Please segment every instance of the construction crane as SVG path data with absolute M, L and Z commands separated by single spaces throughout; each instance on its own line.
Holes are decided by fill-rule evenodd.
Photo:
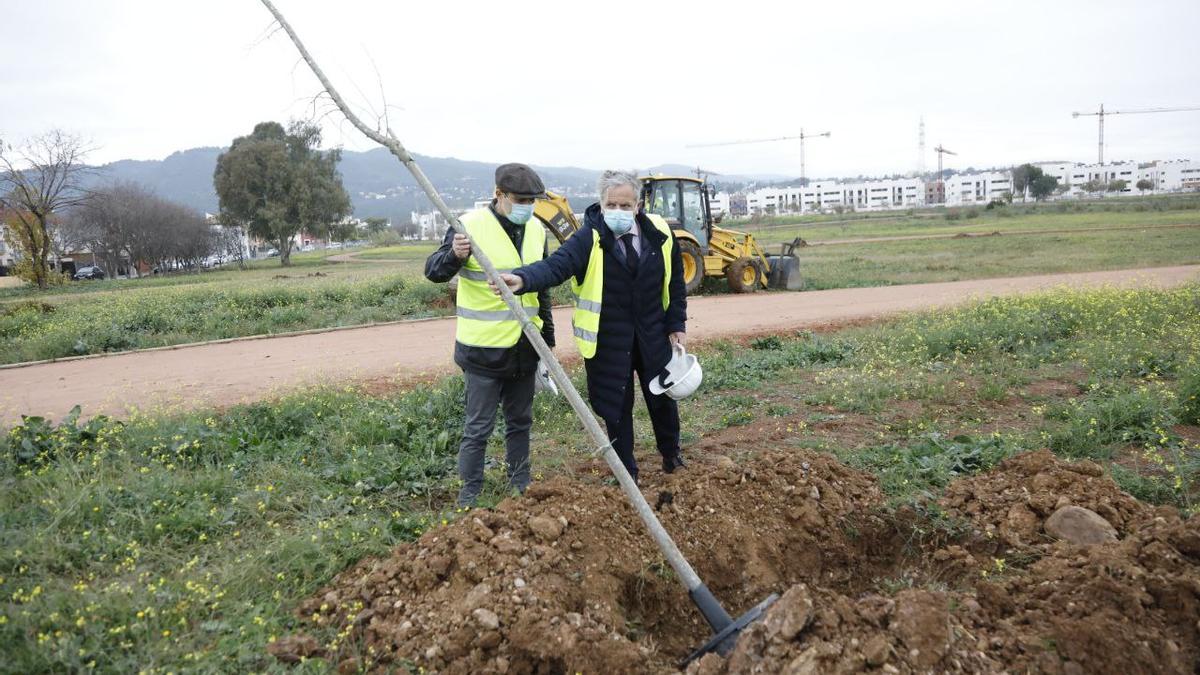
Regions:
M 807 185 L 806 172 L 805 140 L 809 138 L 823 137 L 828 138 L 832 136 L 830 131 L 814 134 L 806 134 L 802 128 L 799 135 L 762 139 L 744 140 L 703 144 L 688 145 L 687 148 L 700 148 L 759 143 L 773 142 L 791 140 L 800 140 L 800 181 L 802 186 Z
M 1106 115 L 1158 113 L 1192 111 L 1200 110 L 1200 106 L 1168 107 L 1133 109 L 1114 111 L 1106 111 L 1101 103 L 1099 110 L 1095 112 L 1073 112 L 1071 117 L 1076 118 L 1083 116 L 1098 116 L 1098 146 L 1099 150 L 1098 161 L 1100 165 L 1104 165 L 1104 119 Z
M 945 194 L 943 170 L 943 155 L 947 154 L 952 155 L 957 155 L 957 153 L 945 148 L 940 144 L 934 148 L 938 156 L 938 174 L 937 174 L 939 190 L 939 203 L 945 202 Z

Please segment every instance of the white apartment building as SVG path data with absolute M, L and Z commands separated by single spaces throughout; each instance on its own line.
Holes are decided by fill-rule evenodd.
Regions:
M 1193 160 L 1156 161 L 1153 166 L 1142 169 L 1143 177 L 1151 181 L 1155 186 L 1154 191 L 1161 191 L 1200 190 L 1200 161 Z
M 985 204 L 993 200 L 1004 199 L 1006 194 L 1012 192 L 1012 176 L 1010 171 L 996 171 L 967 174 L 957 174 L 945 179 L 945 202 L 947 206 L 953 206 Z
M 0 266 L 10 268 L 15 261 L 14 252 L 9 244 L 5 241 L 5 229 L 0 226 Z
M 1133 162 L 1118 162 L 1102 164 L 1036 163 L 1046 174 L 1058 177 L 1060 186 L 1067 187 L 1066 194 L 1073 196 L 1085 194 L 1083 186 L 1092 181 L 1104 184 L 1117 180 L 1127 181 L 1121 194 L 1137 194 L 1143 192 L 1136 187 L 1138 181 L 1147 180 L 1154 186 L 1150 191 L 1157 193 L 1183 191 L 1200 189 L 1200 160 L 1170 160 L 1140 164 Z
M 440 212 L 437 210 L 423 213 L 414 211 L 410 212 L 411 216 L 411 223 L 418 227 L 417 237 L 420 239 L 430 239 L 437 238 L 443 235 L 447 226 L 447 222 Z M 482 202 L 485 208 L 490 203 L 490 200 Z
M 730 194 L 726 192 L 719 192 L 709 197 L 710 212 L 714 217 L 718 215 L 726 215 L 730 213 Z
M 833 181 L 815 181 L 803 187 L 764 188 L 747 193 L 747 208 L 750 213 L 805 213 L 841 207 L 859 210 L 906 208 L 925 205 L 925 186 L 922 180 L 915 178 L 904 178 L 848 183 Z

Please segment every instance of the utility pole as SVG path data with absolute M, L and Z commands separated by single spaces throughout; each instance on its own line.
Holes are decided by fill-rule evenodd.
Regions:
M 917 170 L 917 177 L 923 180 L 925 169 L 925 126 L 923 118 L 921 116 L 919 123 L 918 155 Z
M 1158 113 L 1192 111 L 1200 110 L 1200 106 L 1168 107 L 1134 109 L 1115 111 L 1106 111 L 1102 103 L 1097 112 L 1073 112 L 1071 117 L 1076 118 L 1083 116 L 1096 116 L 1098 120 L 1098 164 L 1104 165 L 1104 120 L 1106 115 Z

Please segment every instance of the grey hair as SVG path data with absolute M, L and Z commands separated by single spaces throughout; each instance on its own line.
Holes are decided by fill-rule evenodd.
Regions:
M 641 184 L 635 171 L 611 170 L 606 170 L 602 172 L 597 185 L 601 203 L 603 203 L 607 192 L 612 189 L 624 186 L 628 186 L 632 188 L 635 195 L 639 195 L 641 190 Z

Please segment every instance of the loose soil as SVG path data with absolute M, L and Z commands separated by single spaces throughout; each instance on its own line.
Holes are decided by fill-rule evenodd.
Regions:
M 643 490 L 702 578 L 735 616 L 774 592 L 783 596 L 745 633 L 727 659 L 711 654 L 687 667 L 690 673 L 967 672 L 1126 673 L 1191 673 L 1200 657 L 1200 520 L 1182 521 L 1175 509 L 1150 507 L 1121 492 L 1095 463 L 1064 463 L 1046 451 L 1016 456 L 991 471 L 950 485 L 938 506 L 888 509 L 873 477 L 842 465 L 827 454 L 796 451 L 759 453 L 739 461 L 713 454 L 676 474 L 644 473 Z M 709 632 L 618 490 L 561 476 L 532 486 L 524 498 L 506 500 L 493 510 L 475 510 L 382 558 L 362 561 L 297 609 L 302 621 L 347 630 L 347 643 L 332 654 L 302 632 L 274 642 L 268 650 L 286 662 L 303 656 L 328 658 L 344 672 L 402 667 L 459 673 L 674 672 L 691 649 L 705 642 Z M 1054 540 L 1042 528 L 1049 514 L 1068 504 L 1094 510 L 1114 526 L 1119 540 L 1085 547 Z

